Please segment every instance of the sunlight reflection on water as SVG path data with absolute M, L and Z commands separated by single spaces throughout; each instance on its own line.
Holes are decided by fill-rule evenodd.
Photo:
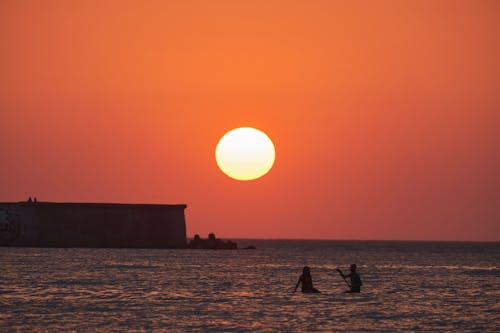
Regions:
M 373 331 L 495 331 L 500 325 L 500 294 L 499 273 L 500 245 L 496 243 L 425 243 L 391 242 L 279 241 L 252 241 L 259 249 L 251 251 L 99 249 L 64 249 L 0 248 L 0 263 L 2 270 L 0 285 L 0 331 L 58 330 L 62 331 L 129 330 L 204 331 L 249 331 Z M 357 262 L 363 279 L 363 292 L 359 294 L 342 294 L 347 286 L 334 270 L 338 266 L 346 269 L 351 262 Z M 313 295 L 291 292 L 305 264 L 311 266 L 314 285 L 323 292 Z

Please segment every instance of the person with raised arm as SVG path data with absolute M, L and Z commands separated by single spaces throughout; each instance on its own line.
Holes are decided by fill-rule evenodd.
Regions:
M 349 293 L 359 293 L 362 285 L 362 282 L 359 273 L 355 270 L 357 269 L 357 265 L 355 264 L 351 264 L 350 268 L 350 272 L 349 274 L 345 274 L 338 268 L 336 269 L 350 288 L 351 289 L 345 292 Z M 348 283 L 346 279 L 348 276 L 350 279 L 350 283 Z

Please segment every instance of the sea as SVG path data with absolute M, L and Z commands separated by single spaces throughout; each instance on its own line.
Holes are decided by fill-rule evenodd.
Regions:
M 81 248 L 0 248 L 0 332 L 232 332 L 500 332 L 500 243 L 448 242 L 268 240 L 236 240 L 240 248 L 250 245 L 256 246 L 254 250 L 87 249 Z M 347 272 L 351 263 L 356 263 L 363 282 L 362 292 L 358 294 L 343 293 L 349 288 L 336 271 L 338 267 Z M 305 265 L 310 267 L 314 285 L 321 293 L 307 295 L 293 289 Z

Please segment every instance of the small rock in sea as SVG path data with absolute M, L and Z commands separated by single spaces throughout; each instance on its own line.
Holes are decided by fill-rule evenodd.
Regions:
M 229 240 L 225 242 L 221 239 L 217 239 L 213 233 L 209 233 L 208 239 L 201 239 L 199 235 L 195 235 L 193 240 L 188 244 L 188 248 L 193 249 L 237 249 L 237 244 Z

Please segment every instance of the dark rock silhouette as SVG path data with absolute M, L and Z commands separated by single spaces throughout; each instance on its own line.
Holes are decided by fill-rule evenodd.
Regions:
M 130 248 L 186 248 L 186 228 L 184 212 L 187 205 L 140 204 L 82 203 L 35 202 L 31 196 L 28 201 L 20 202 L 0 202 L 0 246 L 59 247 Z
M 224 241 L 220 239 L 217 239 L 214 233 L 210 233 L 207 239 L 202 239 L 197 233 L 194 237 L 188 244 L 188 248 L 193 249 L 237 249 L 237 244 L 229 240 L 228 241 Z

